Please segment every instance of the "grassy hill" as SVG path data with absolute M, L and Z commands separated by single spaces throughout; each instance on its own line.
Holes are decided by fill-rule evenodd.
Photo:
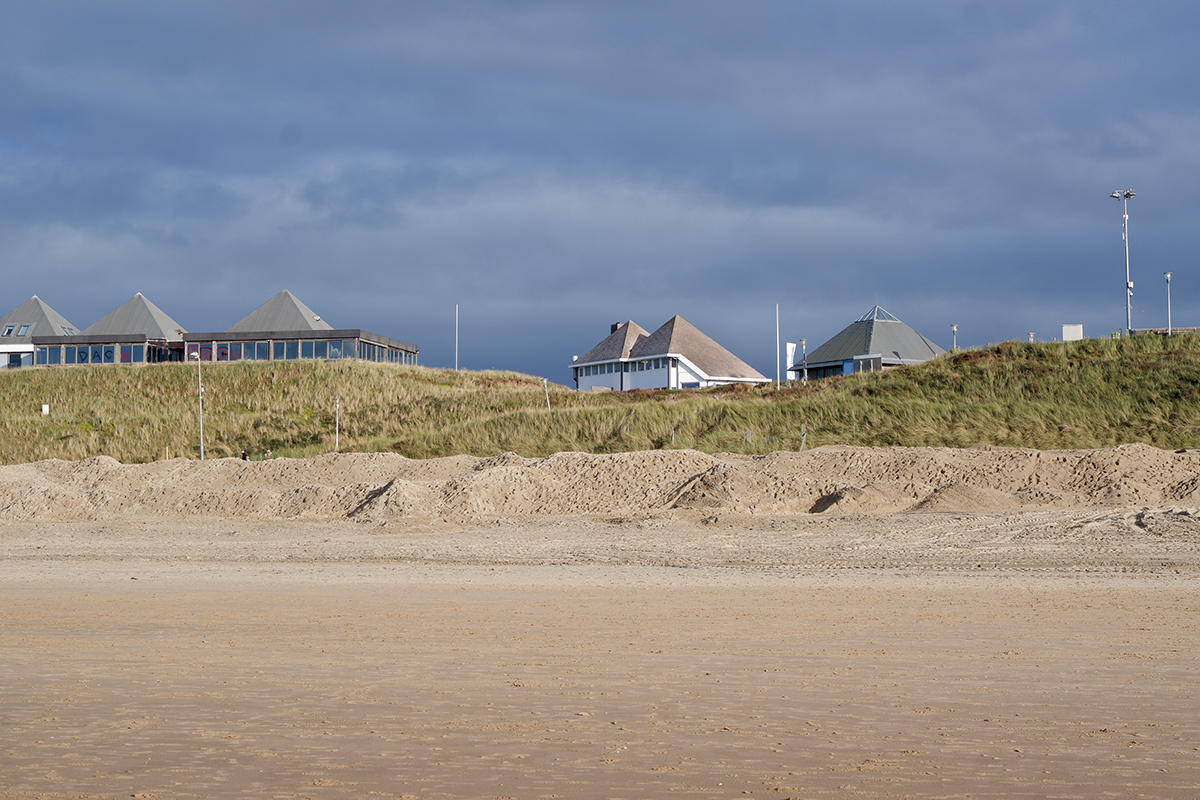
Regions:
M 340 444 L 343 451 L 394 451 L 416 458 L 462 453 L 489 455 L 509 451 L 533 457 L 563 450 L 606 452 L 666 448 L 753 453 L 800 448 L 803 424 L 809 447 L 830 443 L 962 447 L 979 443 L 1036 448 L 1086 448 L 1138 441 L 1166 448 L 1200 448 L 1200 336 L 1185 334 L 1051 344 L 1008 343 L 949 355 L 925 364 L 878 374 L 811 382 L 807 388 L 740 387 L 706 391 L 582 394 L 551 384 L 549 411 L 540 379 L 506 372 L 466 372 L 343 362 L 247 362 L 204 365 L 206 457 L 236 456 L 243 448 L 256 458 L 269 448 L 277 455 L 304 456 L 334 449 L 335 397 L 341 397 Z M 180 456 L 197 457 L 196 368 L 185 364 L 130 367 L 80 367 L 0 371 L 0 463 L 19 463 L 49 458 L 76 459 L 103 454 L 128 463 Z

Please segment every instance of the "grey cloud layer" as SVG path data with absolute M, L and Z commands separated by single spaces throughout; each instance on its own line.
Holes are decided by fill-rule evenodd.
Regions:
M 1104 196 L 1124 185 L 1137 189 L 1130 240 L 1142 262 L 1134 324 L 1159 324 L 1154 280 L 1173 267 L 1177 323 L 1194 311 L 1184 264 L 1193 252 L 1200 118 L 1196 110 L 1198 12 L 1183 3 L 1131 9 L 1115 3 L 826 3 L 403 4 L 204 3 L 132 4 L 5 4 L 0 16 L 0 257 L 21 274 L 8 283 L 8 309 L 35 293 L 84 326 L 139 290 L 193 329 L 224 327 L 285 286 L 332 320 L 415 341 L 433 365 L 451 363 L 453 303 L 463 303 L 467 366 L 513 368 L 565 380 L 568 357 L 593 345 L 617 318 L 652 326 L 679 312 L 765 372 L 774 374 L 773 304 L 782 303 L 787 338 L 823 339 L 877 301 L 940 342 L 960 322 L 960 343 L 982 343 L 1081 321 L 1097 335 L 1121 323 L 1119 208 Z

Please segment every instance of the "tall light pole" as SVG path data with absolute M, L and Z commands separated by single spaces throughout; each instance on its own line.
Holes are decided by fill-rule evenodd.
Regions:
M 951 324 L 952 336 L 952 351 L 957 350 L 957 336 L 958 324 Z
M 1128 199 L 1135 197 L 1135 191 L 1128 189 L 1114 191 L 1109 197 L 1122 200 L 1124 209 L 1123 218 L 1123 239 L 1125 246 L 1126 278 L 1126 301 L 1127 319 L 1126 336 L 1132 332 L 1131 316 L 1131 298 L 1133 294 L 1133 283 L 1130 278 L 1128 232 Z
M 807 376 L 806 339 L 800 339 L 800 343 L 802 348 L 803 369 L 802 376 L 802 385 L 807 386 Z
M 1170 284 L 1172 273 L 1170 272 L 1163 272 L 1166 280 L 1167 294 L 1168 329 L 1167 332 L 1168 336 L 1172 335 L 1171 312 Z
M 199 352 L 199 347 L 197 350 L 189 355 L 189 358 L 195 358 L 197 365 L 198 387 L 198 407 L 199 429 L 199 448 L 200 460 L 204 460 L 203 410 L 203 389 L 201 373 L 201 360 Z

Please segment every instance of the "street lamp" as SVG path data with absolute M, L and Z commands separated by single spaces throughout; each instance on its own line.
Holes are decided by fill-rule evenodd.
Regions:
M 1171 312 L 1170 283 L 1172 274 L 1171 272 L 1163 272 L 1166 280 L 1167 294 L 1168 329 L 1167 334 L 1168 336 L 1172 335 Z
M 198 387 L 198 406 L 199 428 L 199 446 L 200 460 L 204 460 L 203 421 L 203 388 L 201 374 L 201 359 L 198 350 L 189 354 L 189 358 L 195 358 L 197 365 Z
M 800 339 L 800 343 L 802 347 L 803 370 L 802 375 L 802 386 L 807 386 L 807 371 L 806 348 L 807 339 Z
M 952 351 L 957 350 L 957 336 L 958 324 L 951 324 L 952 336 Z
M 1128 199 L 1135 197 L 1135 191 L 1128 189 L 1114 191 L 1109 197 L 1123 201 L 1123 240 L 1125 244 L 1126 279 L 1126 295 L 1127 325 L 1126 332 L 1128 336 L 1132 332 L 1131 317 L 1131 298 L 1133 294 L 1133 283 L 1130 278 L 1128 234 Z

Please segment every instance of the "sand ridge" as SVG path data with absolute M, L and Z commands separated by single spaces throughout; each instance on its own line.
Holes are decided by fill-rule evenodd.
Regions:
M 421 461 L 392 454 L 328 454 L 307 459 L 170 461 L 125 465 L 103 456 L 76 462 L 51 461 L 0 467 L 0 522 L 153 518 L 222 517 L 265 520 L 467 521 L 485 518 L 629 515 L 678 511 L 752 514 L 892 514 L 906 512 L 988 512 L 1008 509 L 1200 506 L 1200 453 L 1163 451 L 1140 443 L 1094 450 L 1046 451 L 984 447 L 968 449 L 823 447 L 801 453 L 779 452 L 759 457 L 666 450 L 611 454 L 559 453 L 545 458 L 526 459 L 511 453 L 488 458 L 458 456 Z

